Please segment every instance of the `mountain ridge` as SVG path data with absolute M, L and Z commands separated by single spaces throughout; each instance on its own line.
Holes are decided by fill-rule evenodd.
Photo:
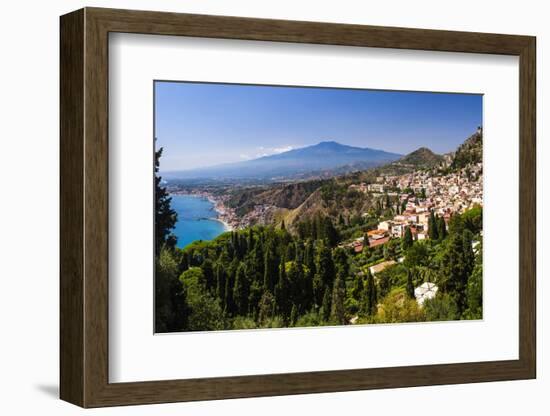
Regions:
M 316 144 L 250 160 L 188 170 L 162 172 L 163 177 L 167 179 L 218 178 L 248 178 L 253 177 L 265 179 L 291 177 L 313 173 L 332 170 L 350 165 L 350 170 L 354 164 L 360 163 L 362 168 L 366 168 L 378 166 L 397 160 L 404 155 L 377 149 L 356 147 L 343 144 L 333 141 L 322 141 Z

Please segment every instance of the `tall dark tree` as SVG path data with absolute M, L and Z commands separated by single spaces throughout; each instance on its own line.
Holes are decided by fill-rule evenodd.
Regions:
M 353 282 L 353 285 L 351 294 L 354 300 L 355 299 L 360 305 L 364 300 L 364 285 L 363 278 L 362 274 L 358 273 L 357 273 Z
M 434 240 L 438 240 L 439 238 L 437 223 L 437 221 L 433 210 L 430 211 L 430 216 L 428 222 L 428 234 L 430 239 Z
M 338 325 L 342 325 L 346 324 L 345 311 L 344 305 L 346 294 L 346 290 L 344 278 L 340 272 L 334 282 L 331 302 L 331 306 L 330 323 Z
M 447 231 L 445 219 L 443 217 L 439 217 L 437 221 L 438 237 L 441 240 L 445 239 L 447 235 Z
M 281 258 L 281 262 L 279 266 L 279 279 L 275 288 L 275 299 L 278 311 L 279 311 L 285 320 L 289 317 L 291 307 L 289 298 L 290 292 L 289 282 L 286 271 L 286 260 L 284 256 Z
M 267 242 L 267 246 L 265 252 L 263 281 L 265 290 L 269 290 L 273 294 L 275 285 L 278 279 L 278 270 L 279 264 L 274 250 L 271 244 Z
M 158 256 L 162 247 L 174 248 L 178 240 L 172 232 L 177 221 L 177 214 L 171 207 L 171 199 L 165 187 L 161 186 L 162 182 L 162 178 L 159 174 L 160 158 L 162 155 L 163 149 L 162 147 L 155 152 L 155 161 L 154 165 L 155 177 L 155 253 Z
M 325 216 L 323 220 L 322 231 L 323 238 L 327 241 L 330 247 L 334 247 L 338 242 L 339 239 L 338 232 L 329 216 Z
M 407 284 L 406 288 L 407 294 L 409 298 L 414 300 L 415 298 L 415 290 L 413 280 L 413 275 L 411 270 L 407 268 Z
M 363 245 L 364 249 L 368 248 L 370 247 L 370 243 L 368 233 L 365 233 L 363 237 Z
M 222 309 L 225 305 L 225 298 L 226 282 L 225 265 L 220 262 L 218 262 L 215 267 L 216 291 L 216 295 L 222 302 Z
M 326 287 L 332 288 L 335 274 L 335 269 L 331 251 L 327 245 L 321 242 L 318 247 L 315 266 L 316 272 L 313 282 L 313 286 L 315 301 L 319 306 L 323 299 L 324 292 Z
M 463 242 L 462 241 L 463 248 L 464 262 L 465 272 L 468 277 L 470 276 L 473 270 L 475 261 L 475 257 L 472 246 L 473 242 L 473 235 L 471 231 L 467 229 L 465 229 L 462 234 Z
M 328 322 L 330 317 L 331 309 L 331 291 L 329 287 L 325 287 L 320 312 L 321 318 L 323 321 Z
M 378 298 L 376 286 L 373 275 L 370 271 L 367 271 L 366 286 L 366 294 L 365 298 L 366 302 L 365 308 L 366 312 L 369 316 L 376 314 L 377 308 Z
M 209 291 L 215 291 L 216 286 L 216 282 L 214 270 L 212 262 L 210 259 L 205 259 L 201 266 L 201 267 L 204 277 L 206 289 Z
M 402 242 L 402 249 L 405 250 L 409 249 L 413 244 L 414 242 L 412 234 L 410 227 L 406 227 L 406 228 Z
M 293 305 L 291 311 L 290 315 L 289 324 L 291 326 L 295 326 L 296 322 L 298 318 L 298 309 L 296 305 Z
M 468 271 L 464 256 L 463 236 L 460 234 L 451 234 L 449 242 L 441 262 L 441 272 L 443 279 L 441 283 L 443 291 L 450 294 L 457 306 L 459 314 L 463 313 L 465 306 L 465 291 L 468 278 Z
M 172 256 L 172 252 L 164 248 L 155 260 L 156 265 L 155 286 L 155 332 L 171 332 L 184 330 L 187 325 L 187 320 L 188 312 L 186 304 L 186 292 L 184 287 L 178 278 L 178 270 L 177 265 Z
M 234 295 L 235 277 L 237 269 L 239 263 L 235 258 L 228 270 L 227 275 L 225 287 L 225 297 L 224 301 L 225 307 L 224 311 L 228 316 L 232 316 L 236 311 L 236 307 L 234 299 Z M 235 262 L 237 263 L 235 266 Z
M 244 265 L 245 264 L 241 263 L 238 268 L 236 273 L 234 286 L 233 291 L 233 301 L 234 299 L 237 314 L 242 315 L 246 315 L 248 311 L 249 284 L 249 282 Z
M 333 258 L 335 269 L 335 274 L 341 274 L 344 281 L 349 275 L 350 267 L 348 255 L 346 250 L 341 247 L 337 247 L 333 252 Z

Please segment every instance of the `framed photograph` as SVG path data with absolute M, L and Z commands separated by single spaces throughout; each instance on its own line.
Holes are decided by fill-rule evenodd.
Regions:
M 536 208 L 535 159 L 535 37 L 90 8 L 61 16 L 61 399 L 85 407 L 92 407 L 525 379 L 536 378 L 535 288 Z

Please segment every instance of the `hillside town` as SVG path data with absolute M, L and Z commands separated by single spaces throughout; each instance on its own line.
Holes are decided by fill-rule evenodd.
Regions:
M 438 176 L 429 171 L 417 171 L 399 176 L 381 176 L 376 178 L 376 182 L 371 184 L 352 184 L 348 188 L 369 194 L 374 198 L 393 198 L 397 201 L 396 206 L 398 213 L 393 218 L 380 220 L 376 229 L 368 231 L 368 247 L 374 247 L 386 243 L 392 238 L 402 238 L 409 227 L 415 240 L 428 239 L 429 219 L 432 211 L 438 216 L 444 219 L 447 225 L 452 214 L 459 214 L 477 205 L 482 206 L 483 200 L 482 163 L 477 163 L 447 174 Z M 363 236 L 345 244 L 357 253 L 362 252 L 365 242 Z

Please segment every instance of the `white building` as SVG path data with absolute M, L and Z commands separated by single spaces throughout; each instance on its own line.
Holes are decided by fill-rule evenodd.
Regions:
M 423 306 L 423 303 L 428 299 L 432 299 L 437 295 L 438 287 L 433 283 L 429 282 L 425 282 L 414 290 L 415 297 L 417 302 L 419 306 Z

